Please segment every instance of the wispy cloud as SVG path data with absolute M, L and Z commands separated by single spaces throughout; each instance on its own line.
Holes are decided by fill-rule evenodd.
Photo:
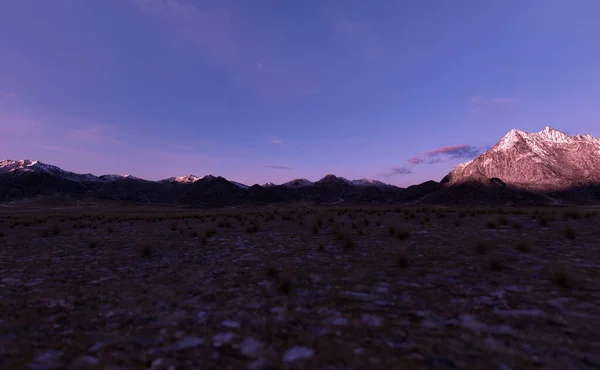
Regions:
M 413 174 L 413 170 L 407 167 L 401 166 L 390 169 L 390 171 L 386 173 L 381 175 L 381 176 L 385 177 L 389 177 L 407 175 Z
M 271 142 L 272 143 L 276 145 L 282 145 L 283 143 L 284 142 L 280 139 L 272 139 Z
M 16 98 L 16 94 L 12 92 L 4 92 L 0 91 L 0 98 L 4 98 L 9 99 Z
M 363 57 L 368 60 L 374 60 L 378 59 L 382 56 L 383 50 L 382 45 L 374 36 L 369 23 L 362 21 L 352 20 L 345 18 L 336 18 L 334 21 L 334 28 L 337 35 L 345 39 L 349 42 L 353 43 L 355 47 L 359 50 Z
M 408 159 L 408 164 L 416 165 L 425 164 L 433 164 L 452 159 L 470 159 L 475 157 L 482 153 L 483 149 L 481 148 L 469 145 L 463 144 L 464 145 L 447 146 L 428 151 Z
M 292 168 L 293 167 L 278 165 L 264 165 L 264 167 L 273 169 L 282 170 L 291 170 Z
M 472 115 L 484 115 L 501 117 L 505 117 L 514 114 L 516 111 L 517 99 L 513 97 L 498 97 L 478 96 L 474 96 L 468 99 Z
M 113 125 L 102 125 L 98 126 L 91 126 L 83 128 L 73 129 L 68 131 L 68 135 L 72 140 L 108 144 L 115 144 L 124 145 L 128 144 L 121 140 L 116 138 L 111 132 L 113 129 Z

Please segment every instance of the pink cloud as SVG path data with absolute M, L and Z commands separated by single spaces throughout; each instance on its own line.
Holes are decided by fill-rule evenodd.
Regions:
M 407 160 L 407 163 L 412 165 L 429 164 L 433 164 L 441 162 L 448 159 L 468 159 L 473 158 L 482 153 L 482 149 L 471 145 L 461 144 L 463 145 L 446 146 L 428 151 L 415 156 Z
M 0 98 L 4 98 L 9 99 L 16 98 L 16 94 L 11 92 L 0 92 Z

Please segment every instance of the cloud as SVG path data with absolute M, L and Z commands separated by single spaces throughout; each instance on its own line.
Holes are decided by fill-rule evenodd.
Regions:
M 483 152 L 482 148 L 464 144 L 463 145 L 447 146 L 428 151 L 408 159 L 407 163 L 412 165 L 431 164 L 439 163 L 446 160 L 459 159 L 470 159 L 479 155 Z
M 113 129 L 113 125 L 99 125 L 97 126 L 91 126 L 84 128 L 73 129 L 68 131 L 68 136 L 72 139 L 77 141 L 81 141 L 97 143 L 109 144 L 128 145 L 128 144 L 116 138 L 107 132 Z
M 496 97 L 478 96 L 474 96 L 468 99 L 472 115 L 483 115 L 500 117 L 504 117 L 512 115 L 516 113 L 517 103 L 517 99 L 513 97 Z
M 363 21 L 359 21 L 342 18 L 338 18 L 334 20 L 334 28 L 337 35 L 352 43 L 359 51 L 366 60 L 374 60 L 379 59 L 382 55 L 382 45 L 374 36 L 369 23 Z
M 16 98 L 16 94 L 11 92 L 4 92 L 0 91 L 0 98 L 4 98 L 9 99 Z
M 413 172 L 410 168 L 404 167 L 395 167 L 390 170 L 389 176 L 405 175 L 412 174 Z
M 264 167 L 273 169 L 282 170 L 290 170 L 293 168 L 288 166 L 274 165 L 264 165 Z
M 280 139 L 272 139 L 271 142 L 272 143 L 276 145 L 282 145 L 283 143 L 284 142 Z

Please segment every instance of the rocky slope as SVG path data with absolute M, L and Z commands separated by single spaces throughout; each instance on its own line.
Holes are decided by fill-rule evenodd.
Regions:
M 563 191 L 572 188 L 589 186 L 600 183 L 600 140 L 590 135 L 577 135 L 571 136 L 549 127 L 537 133 L 530 133 L 517 130 L 512 130 L 489 150 L 473 160 L 459 165 L 450 172 L 442 181 L 445 186 L 449 186 L 473 182 L 483 184 L 494 181 L 498 184 L 504 184 L 516 189 L 547 192 Z

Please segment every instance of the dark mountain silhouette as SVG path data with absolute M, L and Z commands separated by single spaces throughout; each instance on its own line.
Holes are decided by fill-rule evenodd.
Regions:
M 422 203 L 445 204 L 511 204 L 515 205 L 600 202 L 600 140 L 588 135 L 568 135 L 547 126 L 539 133 L 529 133 L 513 129 L 489 150 L 472 160 L 458 165 L 440 182 L 430 181 L 404 189 L 371 179 L 350 180 L 330 174 L 313 183 L 305 179 L 295 179 L 280 185 L 270 184 L 247 186 L 218 176 L 208 175 L 201 177 L 189 175 L 157 181 L 150 181 L 126 175 L 108 175 L 76 174 L 41 162 L 25 160 L 17 161 L 8 160 L 0 161 L 0 202 L 39 197 L 58 199 L 62 202 L 72 200 L 96 199 L 145 203 L 167 203 L 197 206 L 214 206 L 304 201 L 320 203 Z

